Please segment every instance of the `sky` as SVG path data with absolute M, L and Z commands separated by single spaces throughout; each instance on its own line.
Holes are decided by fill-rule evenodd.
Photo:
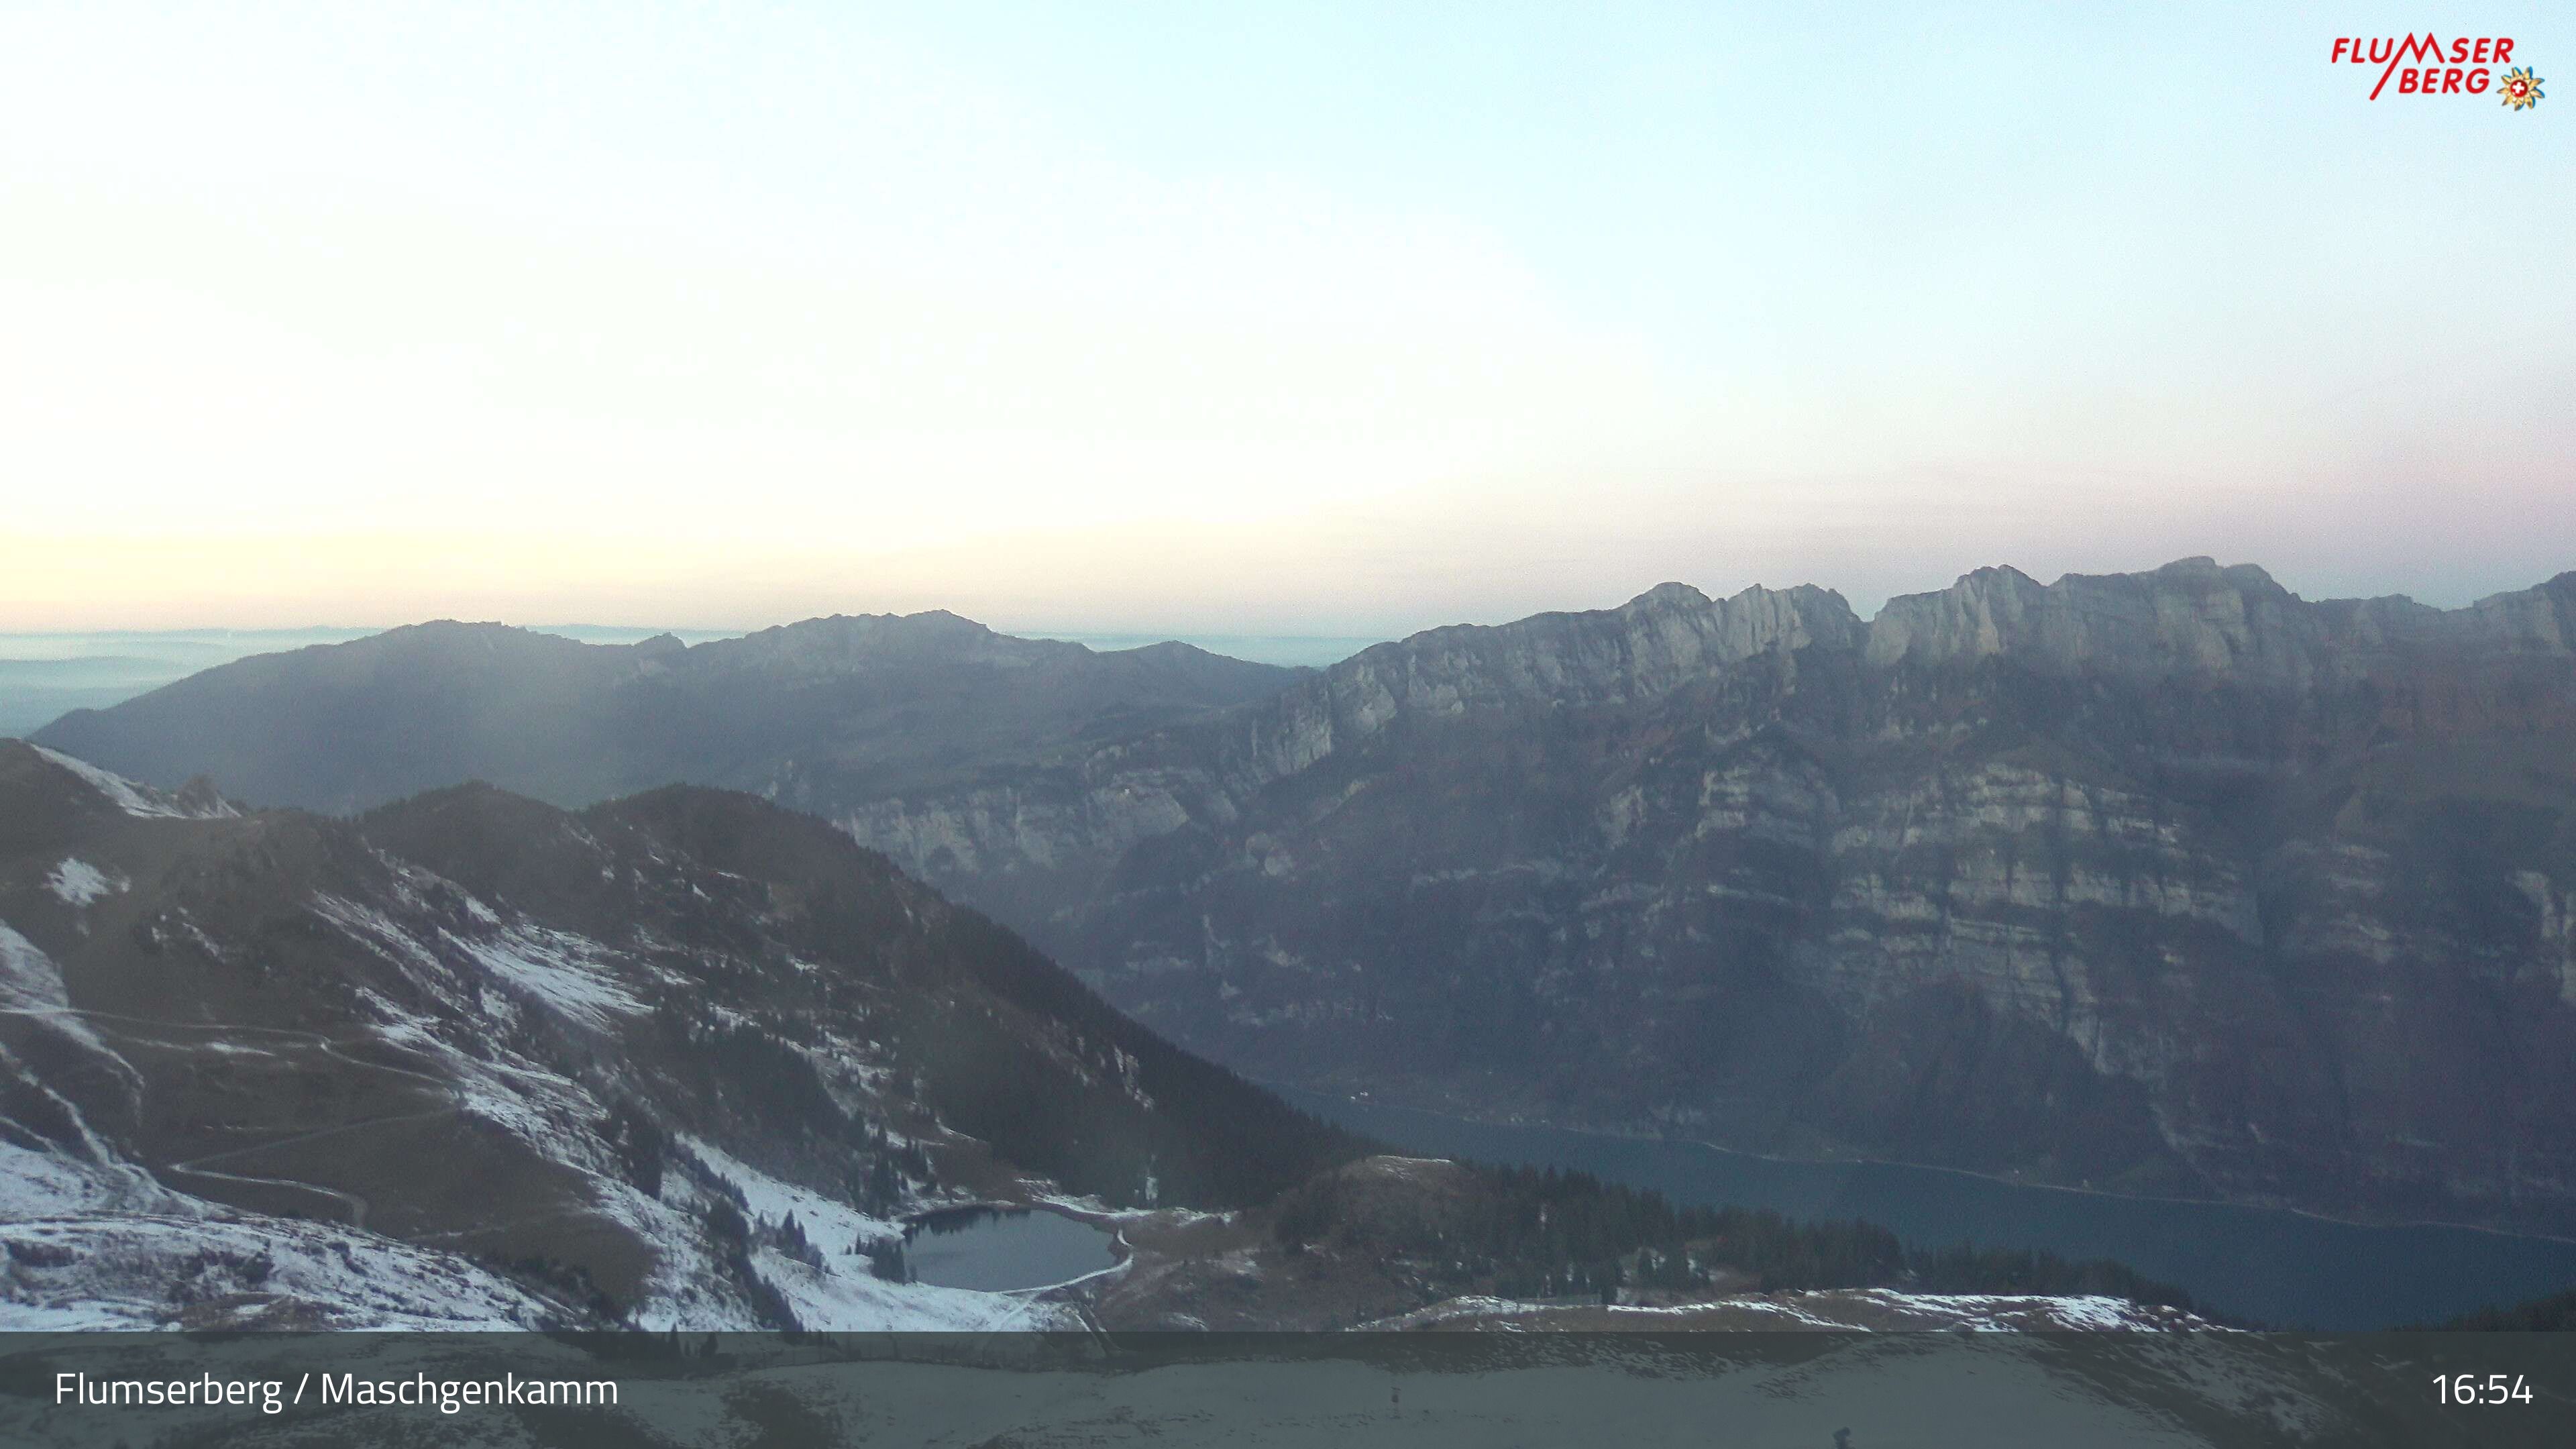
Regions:
M 1863 610 L 1991 563 L 2050 578 L 2204 555 L 2259 563 L 2309 597 L 2404 592 L 2447 606 L 2576 568 L 2576 12 L 2562 5 L 2024 7 L 1416 4 L 127 7 L 0 3 L 0 630 L 390 625 L 435 616 L 745 629 L 816 614 L 945 608 L 1022 631 L 1369 636 L 1617 603 L 1659 582 L 1835 586 Z M 2554 94 L 2524 113 L 2463 96 L 2368 98 L 2378 68 L 2331 63 L 2336 36 L 2511 36 Z

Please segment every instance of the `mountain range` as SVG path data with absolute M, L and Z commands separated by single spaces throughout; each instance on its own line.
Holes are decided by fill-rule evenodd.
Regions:
M 947 613 L 822 618 L 689 647 L 668 633 L 630 645 L 590 644 L 554 633 L 446 620 L 219 665 L 104 710 L 75 710 L 30 738 L 147 781 L 207 774 L 243 800 L 347 813 L 465 780 L 484 780 L 562 806 L 580 806 L 678 781 L 747 790 L 809 809 L 957 782 L 994 757 L 1025 763 L 1207 717 L 1283 689 L 1300 671 L 1226 658 L 1177 642 L 1103 653 L 1076 643 L 1009 638 Z
M 36 738 L 166 786 L 206 773 L 249 798 L 352 811 L 470 773 L 569 805 L 670 778 L 735 785 L 824 817 L 934 886 L 1014 927 L 1139 1022 L 1252 1076 L 1455 1111 L 1696 1138 L 1777 1153 L 1885 1157 L 2113 1190 L 2283 1204 L 2336 1214 L 2576 1231 L 2576 574 L 2447 612 L 2400 599 L 2303 601 L 2256 568 L 2191 559 L 2143 574 L 2035 579 L 1991 568 L 1860 618 L 1830 590 L 1753 588 L 1721 600 L 1668 584 L 1612 609 L 1434 630 L 1296 675 L 1166 647 L 1119 656 L 1005 639 L 946 615 L 794 625 L 757 649 L 593 648 L 447 624 L 221 668 L 106 711 L 68 715 Z
M 525 1328 L 919 1330 L 1359 1326 L 1564 1319 L 1572 1299 L 1734 1320 L 1870 1326 L 2193 1326 L 2190 1300 L 2112 1264 L 1908 1247 L 1880 1228 L 1690 1207 L 1578 1176 L 1389 1157 L 1129 1021 L 1009 931 L 944 899 L 823 822 L 741 793 L 677 785 L 571 812 L 480 784 L 438 789 L 347 819 L 243 807 L 200 787 L 168 794 L 42 747 L 0 742 L 0 1325 L 10 1329 Z M 1092 1243 L 1080 1269 L 999 1258 L 956 1287 L 920 1281 L 946 1230 L 1032 1217 Z

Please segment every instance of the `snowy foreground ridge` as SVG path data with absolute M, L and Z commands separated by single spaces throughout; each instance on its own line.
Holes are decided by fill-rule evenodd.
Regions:
M 599 1321 L 602 1269 L 563 1267 L 577 1249 L 631 1268 L 612 1320 L 647 1329 L 750 1330 L 792 1322 L 823 1330 L 975 1331 L 1075 1326 L 1074 1311 L 1016 1294 L 972 1292 L 880 1278 L 863 1249 L 900 1239 L 902 1214 L 957 1194 L 898 1174 L 876 1212 L 755 1165 L 759 1122 L 714 1114 L 655 1149 L 649 1173 L 602 1129 L 646 1089 L 618 1075 L 620 1030 L 639 1030 L 654 1004 L 705 996 L 687 952 L 605 940 L 545 923 L 375 849 L 345 847 L 331 826 L 245 814 L 221 799 L 175 797 L 58 754 L 10 745 L 0 810 L 64 824 L 36 859 L 0 859 L 0 1331 L 142 1328 L 523 1329 Z M 819 1059 L 831 1111 L 871 1124 L 887 1150 L 945 1139 L 937 1124 L 871 1095 L 891 1074 L 870 1041 L 823 1036 L 792 1048 Z M 424 1203 L 416 1180 L 450 1154 L 489 1163 L 493 1202 Z M 251 913 L 186 889 L 190 872 L 246 860 L 250 887 L 270 892 Z M 683 1033 L 762 1031 L 759 1010 L 707 1000 Z M 599 848 L 592 869 L 623 886 L 621 863 Z M 287 984 L 297 951 L 324 968 Z M 645 888 L 705 891 L 681 878 Z

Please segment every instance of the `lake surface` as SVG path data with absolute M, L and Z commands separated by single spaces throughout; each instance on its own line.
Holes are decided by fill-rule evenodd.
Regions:
M 2518 1301 L 2576 1286 L 2576 1243 L 2447 1227 L 2369 1227 L 2325 1221 L 2282 1210 L 2137 1199 L 2012 1184 L 1961 1173 L 1891 1164 L 1781 1161 L 1689 1143 L 1642 1140 L 1535 1126 L 1481 1123 L 1299 1090 L 1273 1088 L 1305 1110 L 1413 1153 L 1572 1169 L 1660 1192 L 1676 1202 L 1770 1208 L 1799 1219 L 1865 1219 L 1888 1227 L 1912 1244 L 2032 1247 L 2071 1259 L 2112 1258 L 2186 1290 L 2207 1307 L 2285 1327 L 2360 1330 L 2443 1319 L 2485 1305 Z
M 905 1254 L 915 1280 L 933 1285 L 984 1291 L 1005 1291 L 1054 1286 L 1115 1265 L 1113 1234 L 1083 1221 L 1044 1210 L 974 1208 L 930 1214 L 916 1220 L 905 1232 Z

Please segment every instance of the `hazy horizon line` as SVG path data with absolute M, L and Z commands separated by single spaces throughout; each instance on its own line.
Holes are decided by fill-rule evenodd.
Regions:
M 1854 616 L 1868 623 L 1897 600 L 1942 594 L 1982 572 L 2012 572 L 2051 588 L 2069 579 L 2142 577 L 2194 562 L 2209 562 L 2221 570 L 2254 567 L 2296 599 L 2309 603 L 2402 599 L 2447 612 L 2475 606 L 2484 600 L 2538 588 L 2576 570 L 2574 565 L 2513 588 L 2458 595 L 2459 603 L 2439 602 L 2402 589 L 2378 593 L 2323 593 L 2312 597 L 2284 583 L 2266 566 L 2256 562 L 2218 563 L 2215 555 L 2194 553 L 2148 568 L 2094 572 L 2070 568 L 2045 581 L 2012 563 L 1981 564 L 1936 587 L 1899 592 L 1857 603 L 1835 586 L 1806 581 L 1779 586 L 1747 581 L 1724 593 L 1673 577 L 1636 590 L 1614 603 L 1541 608 L 1498 619 L 1447 619 L 1391 629 L 1250 628 L 1003 622 L 942 604 L 918 609 L 830 610 L 748 624 L 618 623 L 570 620 L 523 624 L 503 617 L 466 617 L 460 613 L 439 613 L 382 623 L 320 622 L 281 625 L 179 624 L 155 627 L 0 629 L 0 639 L 172 638 L 190 635 L 267 636 L 334 633 L 363 637 L 434 623 L 485 624 L 572 637 L 582 634 L 697 635 L 703 643 L 833 618 L 911 618 L 944 613 L 1014 637 L 1068 641 L 1131 639 L 1156 642 L 1220 639 L 1318 643 L 1391 640 L 1441 628 L 1503 624 L 1545 615 L 1599 612 L 1620 608 L 1665 587 L 1686 587 L 1711 600 L 1725 600 L 1759 588 L 1781 593 L 1809 587 L 1841 597 Z

